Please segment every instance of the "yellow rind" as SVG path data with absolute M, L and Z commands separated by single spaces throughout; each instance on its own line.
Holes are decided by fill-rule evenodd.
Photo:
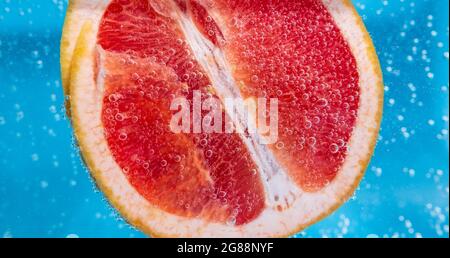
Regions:
M 70 86 L 69 84 L 70 80 L 70 70 L 75 42 L 79 35 L 72 36 L 77 33 L 73 31 L 73 25 L 75 21 L 76 17 L 73 16 L 75 7 L 73 1 L 69 1 L 65 19 L 64 24 L 61 40 L 60 54 L 61 76 L 64 93 L 67 97 L 70 93 Z

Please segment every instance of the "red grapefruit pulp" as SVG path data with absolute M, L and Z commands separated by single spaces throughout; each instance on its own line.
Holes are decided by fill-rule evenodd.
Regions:
M 78 137 L 83 147 L 83 131 L 89 133 L 88 116 L 98 113 L 94 120 L 102 133 L 94 140 L 105 145 L 101 147 L 86 142 L 82 154 L 90 156 L 88 163 L 99 181 L 112 180 L 103 184 L 106 193 L 125 188 L 152 208 L 173 217 L 158 219 L 169 225 L 156 228 L 143 220 L 158 216 L 124 211 L 127 216 L 140 219 L 139 226 L 145 230 L 177 235 L 214 235 L 207 226 L 226 229 L 223 235 L 273 236 L 287 234 L 326 215 L 353 191 L 371 154 L 378 129 L 381 98 L 378 65 L 364 31 L 348 3 L 312 0 L 295 1 L 285 0 L 270 1 L 256 0 L 185 0 L 168 1 L 150 0 L 113 0 L 100 6 L 101 16 L 90 20 L 88 29 L 82 30 L 72 66 L 70 91 Z M 169 108 L 175 98 L 193 99 L 194 92 L 200 92 L 202 101 L 213 97 L 223 101 L 227 98 L 250 99 L 278 99 L 278 139 L 274 144 L 262 145 L 252 135 L 237 133 L 174 133 L 169 126 L 174 112 Z M 201 223 L 178 234 L 173 221 L 190 221 Z M 120 179 L 100 179 L 109 175 L 121 176 L 111 170 L 118 170 L 126 179 L 120 187 L 107 185 Z M 111 157 L 110 164 L 93 155 L 98 150 Z M 293 214 L 303 214 L 299 222 L 283 222 Z M 223 117 L 231 116 L 230 111 L 223 107 Z M 355 44 L 350 37 L 353 33 L 360 39 Z M 361 101 L 368 97 L 375 98 L 366 104 Z M 354 48 L 361 41 L 366 48 Z M 373 78 L 375 84 L 369 85 L 367 78 Z M 86 76 L 90 77 L 91 85 L 86 85 Z M 343 30 L 345 23 L 351 29 Z M 248 227 L 263 228 L 258 231 Z

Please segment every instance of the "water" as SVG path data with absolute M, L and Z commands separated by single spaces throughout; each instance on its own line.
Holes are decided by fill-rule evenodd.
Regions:
M 375 155 L 364 179 L 354 197 L 330 217 L 300 233 L 295 237 L 449 237 L 449 211 L 449 151 L 448 130 L 449 102 L 448 1 L 416 0 L 393 0 L 385 1 L 359 0 L 354 2 L 363 17 L 377 47 L 385 79 L 385 111 L 380 139 Z M 120 218 L 96 189 L 80 159 L 74 144 L 71 127 L 65 115 L 59 69 L 59 40 L 67 1 L 9 0 L 0 0 L 0 229 L 0 237 L 145 237 L 140 232 L 132 228 Z

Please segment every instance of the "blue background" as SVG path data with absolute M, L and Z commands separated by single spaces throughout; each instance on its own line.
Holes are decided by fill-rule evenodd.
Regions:
M 363 181 L 354 197 L 330 217 L 300 233 L 295 237 L 449 237 L 449 147 L 448 128 L 449 102 L 448 1 L 404 0 L 359 0 L 354 1 L 372 36 L 378 51 L 385 79 L 385 111 L 380 139 L 372 162 Z M 65 115 L 59 68 L 59 42 L 67 1 L 57 0 L 0 0 L 0 237 L 144 237 L 141 233 L 127 225 L 108 204 L 95 187 L 75 148 L 70 124 Z

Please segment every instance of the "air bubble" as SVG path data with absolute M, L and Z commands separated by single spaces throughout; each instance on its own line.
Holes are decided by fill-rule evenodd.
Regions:
M 225 191 L 221 191 L 218 193 L 218 197 L 221 198 L 222 198 L 226 197 L 227 193 Z
M 188 81 L 190 77 L 189 74 L 185 74 L 183 75 L 182 76 L 182 80 L 184 81 Z
M 108 96 L 108 100 L 111 102 L 116 102 L 119 98 L 120 97 L 116 94 L 112 94 Z
M 132 79 L 136 81 L 136 80 L 140 79 L 140 78 L 139 74 L 135 73 L 132 74 Z
M 174 159 L 176 163 L 177 161 L 177 163 L 180 162 L 181 162 L 182 158 L 180 155 L 176 155 Z
M 316 138 L 315 137 L 312 137 L 308 138 L 308 145 L 313 146 L 315 146 L 316 142 Z
M 115 117 L 116 121 L 120 121 L 119 122 L 124 120 L 124 116 L 121 114 L 119 113 L 115 115 Z
M 186 63 L 186 67 L 187 69 L 191 69 L 195 66 L 193 62 L 191 61 L 190 61 Z
M 333 144 L 330 145 L 330 152 L 334 154 L 338 152 L 339 151 L 339 147 L 338 145 L 333 143 Z
M 306 120 L 304 124 L 304 126 L 307 130 L 308 129 L 312 128 L 312 122 L 308 120 Z
M 283 142 L 279 142 L 276 144 L 276 148 L 279 150 L 283 149 L 285 145 L 284 144 Z
M 256 83 L 257 82 L 259 81 L 259 77 L 257 75 L 253 75 L 252 77 L 251 75 L 251 81 Z
M 319 118 L 321 117 L 315 116 L 313 119 L 313 123 L 315 124 L 319 124 L 321 119 Z
M 236 224 L 236 219 L 237 218 L 233 217 L 226 223 L 230 226 L 235 226 Z
M 308 100 L 309 98 L 309 94 L 305 93 L 302 95 L 302 97 L 304 100 Z
M 326 99 L 322 98 L 317 101 L 319 102 L 317 102 L 320 107 L 326 107 L 328 105 L 328 101 Z
M 200 141 L 200 145 L 202 146 L 206 146 L 208 144 L 208 140 L 207 139 L 203 139 Z
M 119 138 L 119 140 L 123 141 L 127 140 L 128 135 L 125 133 L 120 133 Z

